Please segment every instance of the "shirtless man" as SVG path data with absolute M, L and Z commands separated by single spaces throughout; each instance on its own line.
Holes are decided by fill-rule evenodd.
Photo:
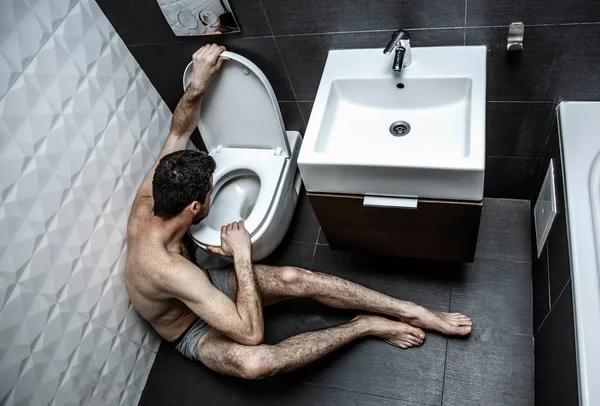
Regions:
M 169 134 L 156 162 L 144 179 L 134 200 L 128 224 L 128 254 L 125 269 L 125 285 L 134 307 L 166 341 L 172 342 L 182 354 L 218 372 L 248 379 L 257 379 L 294 370 L 310 363 L 360 337 L 376 336 L 397 347 L 404 348 L 422 345 L 425 335 L 421 328 L 434 330 L 451 335 L 465 335 L 471 333 L 472 323 L 467 316 L 457 313 L 447 313 L 430 310 L 409 302 L 397 299 L 334 276 L 295 267 L 279 267 L 251 264 L 251 240 L 242 220 L 222 227 L 221 246 L 209 248 L 212 253 L 232 257 L 233 266 L 216 269 L 205 269 L 194 264 L 183 242 L 188 227 L 201 221 L 208 214 L 212 189 L 212 174 L 215 168 L 214 160 L 204 152 L 185 150 L 187 142 L 199 119 L 200 99 L 225 60 L 220 54 L 225 48 L 213 44 L 204 46 L 193 55 L 193 79 L 175 110 Z M 310 298 L 333 307 L 387 315 L 394 319 L 363 313 L 346 324 L 322 330 L 300 334 L 273 345 L 263 345 L 263 306 L 290 298 Z

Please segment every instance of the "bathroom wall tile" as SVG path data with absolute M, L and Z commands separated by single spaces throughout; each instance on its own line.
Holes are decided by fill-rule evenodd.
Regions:
M 15 281 L 0 274 L 0 311 L 1 311 L 8 298 L 11 294 L 16 285 L 16 281 Z
M 525 52 L 506 54 L 506 27 L 490 28 L 467 28 L 466 45 L 479 45 L 484 44 L 488 46 L 487 84 L 488 88 L 487 100 L 500 101 L 548 101 L 552 102 L 560 100 L 596 100 L 600 94 L 600 82 L 595 79 L 595 66 L 600 65 L 600 53 L 596 52 L 600 45 L 600 24 L 592 25 L 526 27 L 525 32 Z
M 57 406 L 71 404 L 86 404 L 90 401 L 93 390 L 101 376 L 103 370 L 103 366 L 106 362 L 111 352 L 112 345 L 115 338 L 115 334 L 99 324 L 91 320 L 85 327 L 82 339 L 77 348 L 70 361 L 70 366 L 63 377 L 57 392 L 54 404 Z
M 18 0 L 7 0 L 2 3 L 3 18 L 0 27 L 0 79 L 0 99 L 6 92 L 44 44 L 78 0 L 58 0 L 50 2 L 43 0 L 24 1 Z
M 104 283 L 100 298 L 92 313 L 92 319 L 101 324 L 115 333 L 119 332 L 119 327 L 123 322 L 128 313 L 129 306 L 130 302 L 126 292 L 123 277 L 123 270 L 126 257 L 126 251 L 124 251 L 115 265 L 111 270 L 110 276 Z
M 533 176 L 539 161 L 538 159 L 530 158 L 508 157 L 486 157 L 484 197 L 494 198 L 529 199 L 531 191 Z
M 299 106 L 297 102 L 292 101 L 290 102 L 279 102 L 280 109 L 284 122 L 286 130 L 290 131 L 291 130 L 298 131 L 303 137 L 306 127 L 306 125 Z
M 199 37 L 178 37 L 173 33 L 156 1 L 149 2 L 145 0 L 129 0 L 124 2 L 117 0 L 97 0 L 98 4 L 127 46 L 146 44 L 167 43 L 174 43 L 178 41 L 184 41 L 195 42 Z M 236 18 L 242 30 L 240 34 L 226 34 L 238 37 L 249 37 L 270 35 L 270 31 L 260 4 L 260 0 L 230 0 L 229 2 Z M 208 39 L 213 39 L 217 36 L 209 36 Z
M 177 38 L 169 26 L 157 2 L 156 1 L 150 2 L 139 0 L 120 1 L 116 0 L 96 0 L 102 11 L 107 17 L 119 35 L 128 46 L 140 43 L 148 43 L 169 42 L 173 41 Z
M 532 291 L 531 264 L 491 260 L 477 259 L 474 263 L 466 264 L 461 271 L 461 279 L 453 286 L 450 311 L 463 313 L 471 317 L 477 331 L 492 331 L 500 333 L 532 335 Z
M 81 252 L 81 257 L 76 263 L 66 284 L 59 297 L 59 302 L 70 309 L 90 317 L 99 301 L 105 284 L 121 253 L 125 242 L 125 234 L 121 233 L 103 219 L 100 219 L 96 228 Z
M 574 2 L 534 0 L 532 1 L 508 0 L 497 3 L 492 3 L 485 0 L 468 0 L 467 15 L 467 26 L 509 25 L 513 21 L 522 21 L 526 24 L 552 24 L 567 23 L 600 22 L 600 4 L 593 0 L 582 0 Z
M 531 262 L 530 219 L 529 202 L 525 200 L 491 199 L 487 198 L 484 201 L 476 253 L 476 259 L 489 259 L 516 262 Z
M 557 121 L 557 111 L 553 112 L 547 143 L 544 149 L 544 153 L 537 166 L 533 181 L 530 200 L 533 202 L 537 201 L 539 193 L 551 160 L 552 158 L 555 166 L 555 173 L 562 173 L 561 154 L 559 143 Z M 557 190 L 561 196 L 563 193 L 563 181 L 562 176 L 555 178 Z M 564 199 L 559 199 L 557 201 L 559 212 L 564 211 Z
M 307 126 L 309 121 L 313 105 L 313 102 L 299 102 L 300 108 L 305 121 L 306 120 Z
M 505 332 L 480 329 L 475 324 L 473 333 L 463 339 L 449 339 L 448 344 L 444 383 L 443 406 L 449 406 L 454 405 L 458 406 L 483 405 L 491 406 L 520 405 L 533 405 L 533 340 L 531 336 L 509 334 Z
M 143 351 L 140 346 L 118 335 L 113 340 L 112 346 L 107 360 L 104 366 L 99 380 L 91 395 L 91 405 L 118 405 L 121 397 L 127 388 L 128 378 L 134 369 L 137 356 L 139 351 Z
M 291 2 L 283 0 L 263 0 L 262 2 L 274 34 L 278 35 L 370 30 L 395 30 L 401 28 L 457 27 L 464 25 L 464 0 L 429 0 L 423 1 L 407 0 L 400 2 L 389 0 L 341 0 L 325 2 L 316 0 L 302 0 Z
M 212 38 L 198 38 L 193 42 L 181 42 L 166 44 L 131 46 L 130 49 L 148 77 L 172 111 L 183 94 L 182 83 L 182 78 L 185 67 L 191 61 L 192 55 L 203 44 L 213 42 L 224 45 L 227 49 L 243 55 L 252 61 L 264 72 L 271 84 L 278 99 L 282 101 L 290 101 L 295 99 L 273 38 L 263 38 L 243 39 L 232 36 L 223 35 Z
M 327 56 L 328 50 L 333 49 L 364 48 L 383 48 L 387 43 L 393 31 L 380 31 L 379 32 L 351 33 L 276 37 L 278 46 L 297 97 L 298 101 L 310 101 L 314 100 Z M 463 45 L 464 29 L 444 29 L 442 30 L 408 30 L 411 34 L 411 46 L 456 45 Z M 390 56 L 390 70 L 392 59 Z
M 272 35 L 270 28 L 261 4 L 261 0 L 229 0 L 229 2 L 237 21 L 241 29 L 241 34 L 230 34 L 235 36 L 248 37 L 265 36 Z
M 139 345 L 143 345 L 143 338 L 151 327 L 149 323 L 141 317 L 137 311 L 131 306 L 129 306 L 124 318 L 119 327 L 119 334 L 124 337 Z
M 0 269 L 18 279 L 46 229 L 46 222 L 54 217 L 70 188 L 106 127 L 117 106 L 129 89 L 139 69 L 127 50 L 110 31 L 107 24 L 95 23 L 99 12 L 87 2 L 81 2 L 76 5 L 0 102 L 0 113 L 4 118 L 0 124 L 0 170 L 3 174 L 0 184 L 4 197 L 3 213 L 8 234 L 12 236 L 13 249 L 7 250 L 5 244 L 0 245 Z M 120 61 L 116 68 L 114 60 Z
M 161 344 L 161 337 L 155 332 L 153 328 L 149 328 L 147 332 L 143 338 L 142 343 L 143 347 L 155 353 L 158 352 L 159 348 Z
M 317 236 L 319 232 L 320 225 L 304 188 L 302 188 L 300 196 L 299 195 L 294 215 L 285 238 L 287 240 L 304 242 L 313 244 L 317 242 Z
M 321 244 L 328 245 L 328 241 L 327 240 L 325 234 L 321 228 L 319 234 L 318 243 Z
M 535 371 L 536 405 L 542 405 L 555 404 L 559 405 L 578 404 L 578 393 L 577 362 L 573 310 L 573 302 L 571 284 L 569 283 L 551 311 L 544 323 L 535 337 Z
M 120 406 L 131 406 L 138 405 L 138 403 L 148 377 L 148 372 L 151 368 L 156 356 L 153 352 L 144 349 L 140 349 L 137 354 L 134 367 L 132 372 L 128 378 L 125 391 L 119 403 Z
M 568 235 L 566 215 L 563 211 L 556 216 L 554 222 L 547 240 L 548 252 L 548 263 L 550 283 L 550 296 L 551 304 L 553 305 L 569 280 L 571 276 L 571 265 L 569 249 Z
M 61 377 L 66 371 L 69 365 L 69 360 L 81 340 L 84 328 L 88 320 L 80 315 L 55 306 L 52 311 L 42 333 L 32 346 L 30 356 L 23 368 L 21 368 L 17 382 L 12 392 L 16 404 L 19 399 L 24 404 L 37 404 L 42 405 L 49 404 L 53 399 L 59 386 Z
M 539 258 L 534 258 L 532 264 L 533 306 L 533 332 L 536 333 L 550 310 L 549 298 L 548 269 L 548 246 L 546 245 Z
M 506 103 L 488 102 L 486 118 L 486 156 L 516 157 L 527 157 L 540 158 L 546 143 L 548 131 L 554 112 L 554 103 Z
M 29 370 L 33 367 L 31 359 L 31 355 L 39 338 L 52 314 L 55 303 L 21 284 L 17 284 L 8 298 L 0 314 L 0 353 L 2 357 L 0 372 L 0 399 L 7 399 L 7 404 L 19 403 L 23 398 L 33 397 L 36 390 L 34 387 L 15 389 L 19 377 L 25 369 Z M 26 400 L 23 404 L 29 404 Z

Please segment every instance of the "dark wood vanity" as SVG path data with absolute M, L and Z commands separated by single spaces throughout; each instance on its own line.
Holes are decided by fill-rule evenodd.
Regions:
M 472 262 L 474 257 L 483 202 L 419 199 L 416 208 L 367 207 L 363 203 L 364 196 L 318 193 L 309 192 L 308 196 L 330 246 L 337 250 L 359 250 L 372 253 L 403 257 L 450 261 Z

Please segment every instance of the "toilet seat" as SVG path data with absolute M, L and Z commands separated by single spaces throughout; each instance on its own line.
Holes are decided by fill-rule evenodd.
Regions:
M 211 197 L 212 203 L 223 185 L 238 174 L 242 174 L 247 171 L 255 172 L 260 181 L 260 190 L 253 208 L 249 216 L 245 221 L 245 226 L 251 237 L 259 231 L 273 206 L 274 199 L 279 187 L 285 166 L 288 161 L 285 157 L 274 155 L 272 150 L 232 148 L 224 148 L 219 151 L 211 151 L 210 155 L 214 158 L 217 166 L 213 178 L 214 191 Z M 189 234 L 197 244 L 205 246 L 212 245 L 217 246 L 221 245 L 220 228 L 212 228 L 206 220 L 190 227 Z

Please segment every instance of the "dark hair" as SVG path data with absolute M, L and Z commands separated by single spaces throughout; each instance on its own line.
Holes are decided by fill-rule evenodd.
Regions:
M 170 219 L 179 214 L 186 206 L 195 201 L 204 203 L 211 188 L 210 179 L 216 167 L 215 161 L 211 156 L 204 152 L 193 150 L 181 150 L 166 155 L 159 161 L 154 174 L 152 183 L 154 204 L 154 214 L 164 219 Z

